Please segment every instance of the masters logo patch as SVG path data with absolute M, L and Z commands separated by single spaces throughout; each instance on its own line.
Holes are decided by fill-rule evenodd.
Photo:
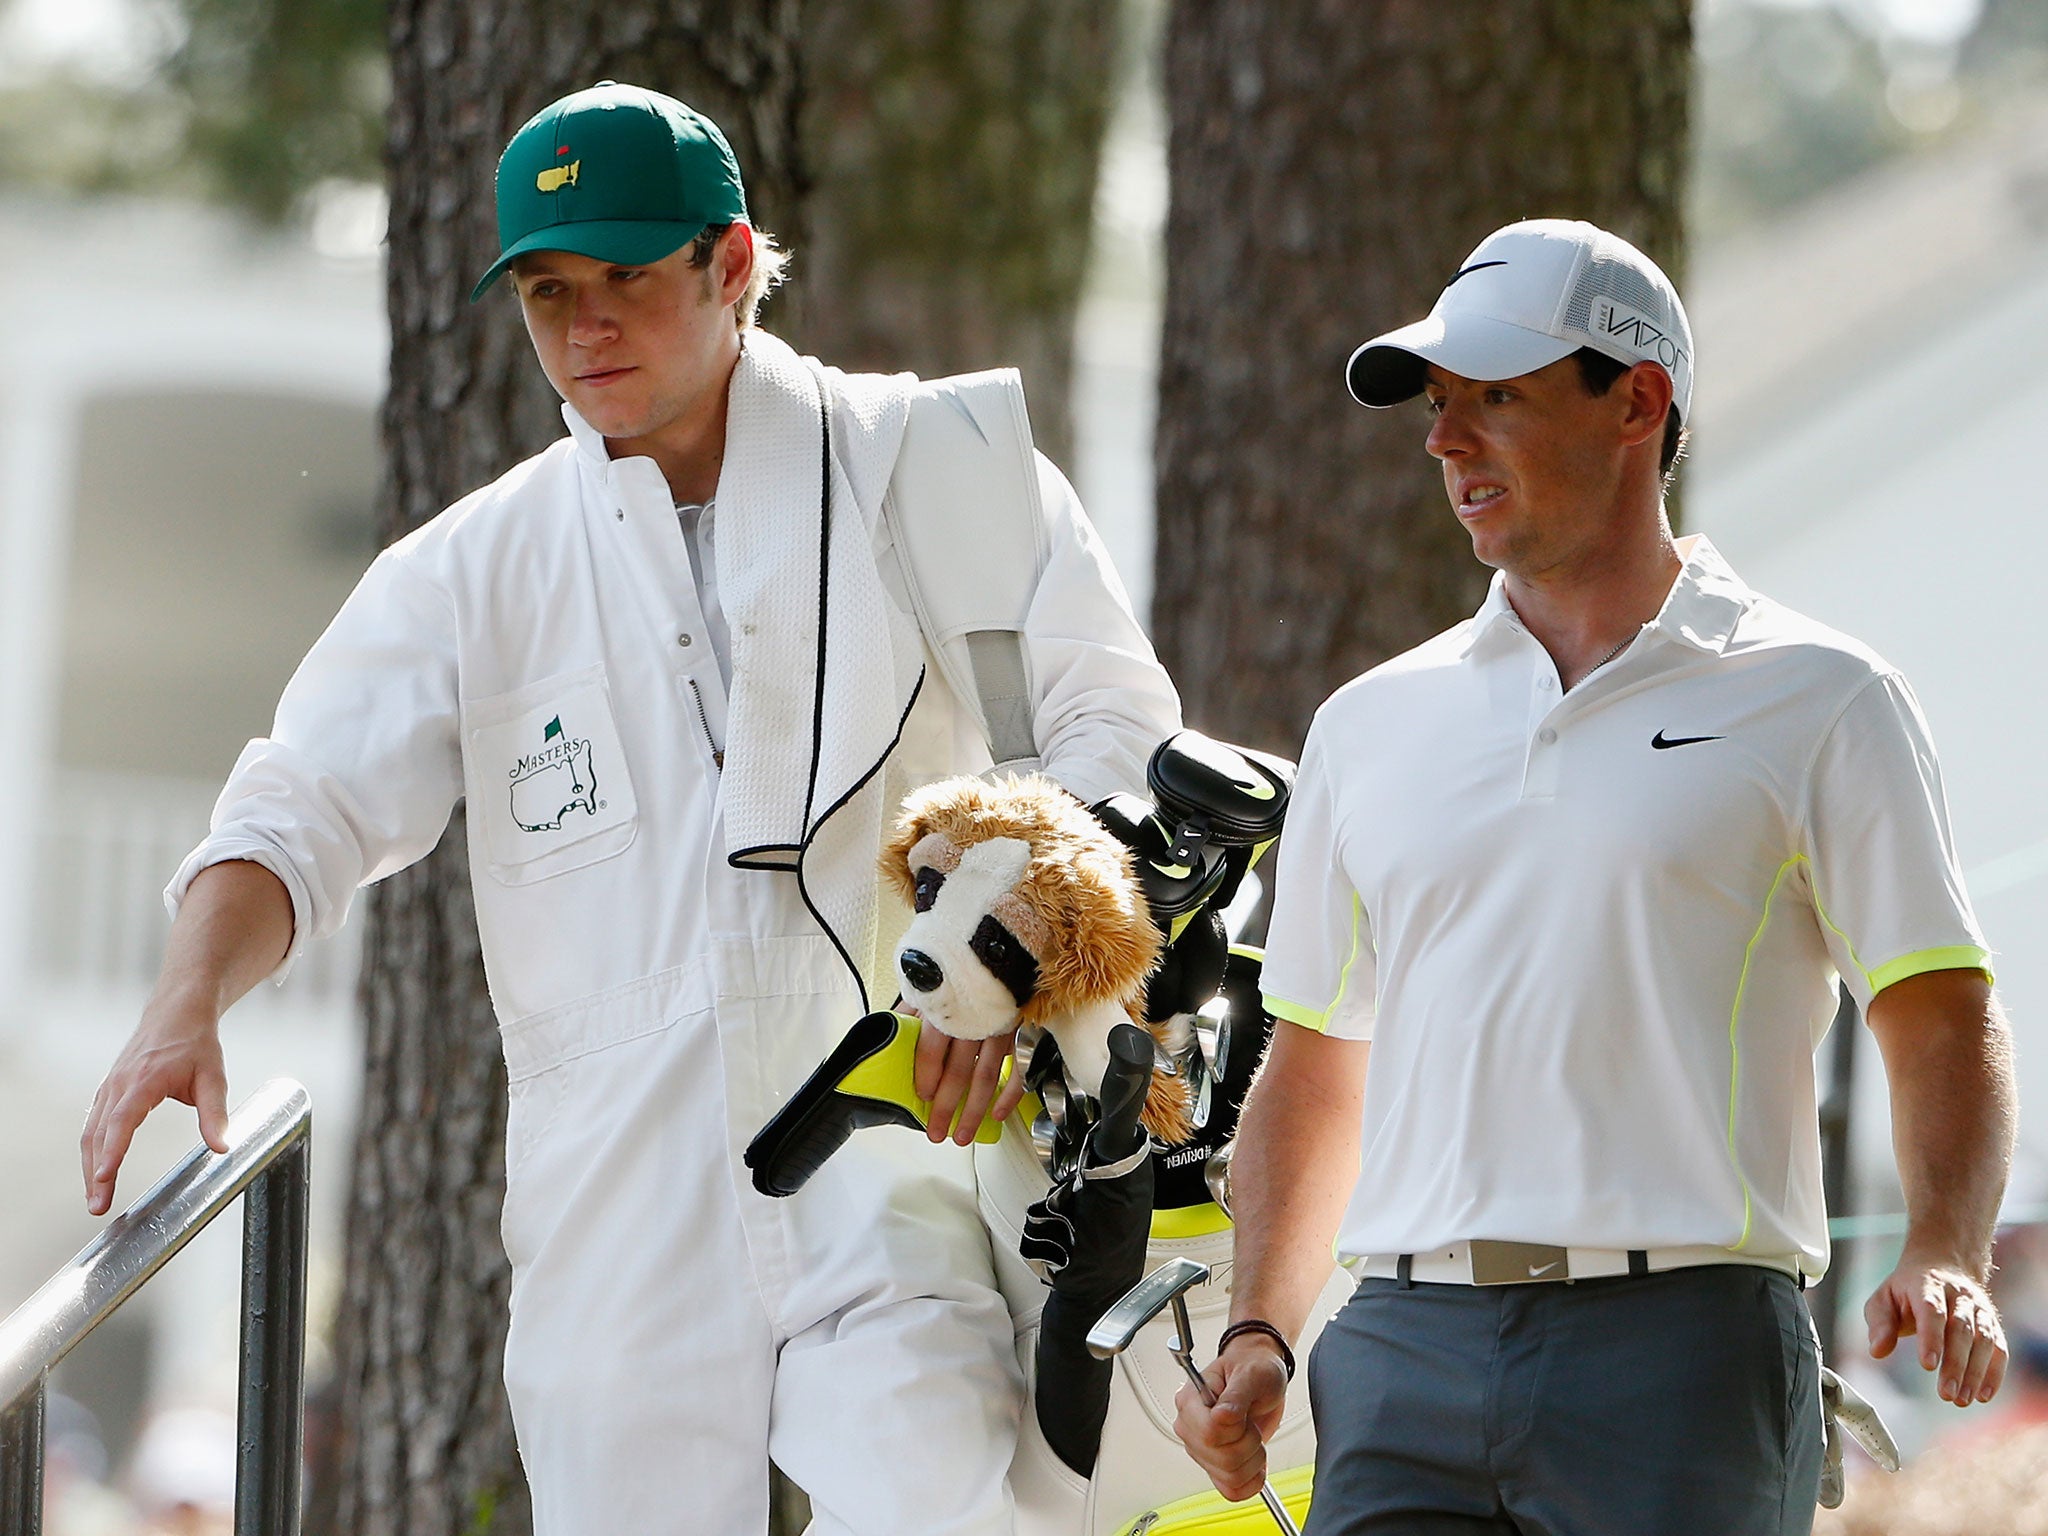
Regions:
M 576 186 L 581 163 L 579 158 L 565 166 L 554 167 L 539 172 L 536 177 L 536 189 L 542 193 L 551 193 L 559 191 L 565 186 Z
M 518 691 L 464 705 L 471 718 L 466 733 L 471 807 L 483 823 L 490 865 L 499 880 L 520 884 L 602 859 L 631 843 L 637 816 L 634 789 L 600 666 L 533 682 Z
M 509 771 L 511 807 L 514 824 L 527 833 L 561 830 L 565 818 L 575 811 L 594 817 L 600 809 L 590 739 L 565 736 L 559 714 L 547 721 L 538 751 L 519 758 Z

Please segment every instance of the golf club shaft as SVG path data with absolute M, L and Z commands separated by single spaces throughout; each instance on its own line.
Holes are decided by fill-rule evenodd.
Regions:
M 1262 1480 L 1259 1496 L 1285 1536 L 1300 1536 L 1300 1532 L 1269 1480 Z M 1213 1407 L 1218 1399 L 1203 1374 L 1195 1365 L 1190 1349 L 1177 1348 L 1171 1351 L 1195 1387 L 1205 1405 Z M 1184 1331 L 1181 1341 L 1187 1341 L 1188 1335 Z
M 1174 1357 L 1196 1389 L 1206 1406 L 1214 1407 L 1217 1400 L 1205 1377 L 1193 1360 L 1191 1354 L 1174 1350 Z
M 1260 1497 L 1285 1536 L 1300 1536 L 1300 1532 L 1280 1498 L 1269 1481 L 1261 1481 Z

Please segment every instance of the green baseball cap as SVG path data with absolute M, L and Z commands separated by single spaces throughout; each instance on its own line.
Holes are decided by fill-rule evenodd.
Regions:
M 644 88 L 607 81 L 562 98 L 535 115 L 512 137 L 497 166 L 496 198 L 501 254 L 471 292 L 476 303 L 517 256 L 536 250 L 564 251 L 619 265 L 646 265 L 674 253 L 708 226 L 748 218 L 740 171 L 730 146 L 715 124 L 678 100 Z

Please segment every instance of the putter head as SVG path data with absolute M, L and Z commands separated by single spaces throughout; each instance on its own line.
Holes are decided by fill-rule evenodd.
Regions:
M 1175 1300 L 1210 1277 L 1210 1266 L 1182 1257 L 1168 1261 L 1138 1283 L 1101 1316 L 1085 1338 L 1090 1354 L 1099 1359 L 1109 1359 L 1127 1349 L 1144 1326 Z

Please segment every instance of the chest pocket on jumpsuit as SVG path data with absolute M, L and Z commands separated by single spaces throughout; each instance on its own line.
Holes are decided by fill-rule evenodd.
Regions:
M 499 883 L 515 886 L 529 884 L 612 857 L 629 847 L 637 832 L 637 807 L 601 663 L 538 681 L 512 691 L 463 702 L 464 739 L 471 817 L 481 817 L 489 871 Z

